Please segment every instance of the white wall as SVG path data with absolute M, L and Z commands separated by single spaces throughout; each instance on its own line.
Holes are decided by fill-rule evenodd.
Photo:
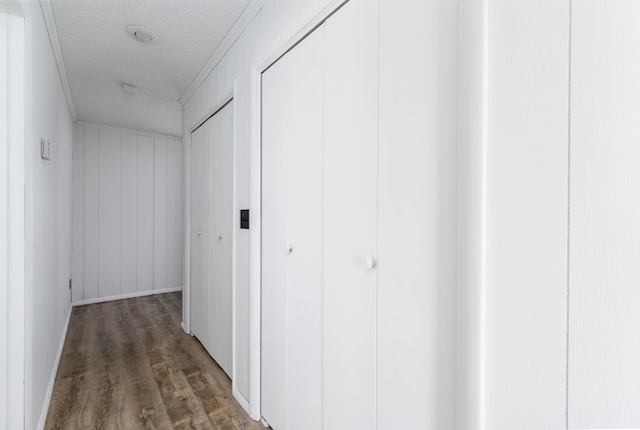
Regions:
M 532 430 L 565 428 L 566 376 L 567 239 L 568 193 L 569 50 L 570 0 L 489 0 L 488 77 L 488 180 L 486 346 L 486 430 Z
M 640 341 L 638 304 L 640 300 L 638 257 L 640 245 L 640 204 L 637 196 L 640 185 L 640 131 L 638 119 L 640 112 L 640 88 L 637 84 L 640 66 L 638 17 L 640 13 L 640 3 L 632 0 L 582 0 L 572 3 L 571 114 L 570 275 L 568 412 L 570 429 L 603 428 L 640 428 L 640 410 L 637 403 L 640 386 Z
M 55 366 L 70 308 L 70 293 L 67 282 L 71 276 L 71 172 L 73 131 L 71 116 L 67 106 L 58 72 L 39 5 L 35 2 L 23 2 L 22 6 L 26 17 L 26 73 L 25 200 L 25 331 L 25 429 L 35 428 L 46 418 L 47 397 L 55 375 Z M 52 148 L 51 161 L 40 159 L 40 138 L 50 140 Z
M 80 122 L 76 124 L 73 152 L 73 179 L 74 197 L 73 220 L 73 302 L 80 302 L 182 288 L 182 154 L 181 141 L 177 138 Z
M 24 300 L 25 296 L 24 285 L 24 115 L 25 75 L 24 71 L 25 55 L 24 20 L 21 9 L 14 4 L 6 2 L 0 5 L 0 272 L 0 429 L 21 428 L 23 424 L 24 394 Z
M 378 213 L 379 251 L 377 314 L 377 379 L 378 429 L 414 428 L 419 429 L 456 429 L 457 320 L 458 186 L 458 44 L 458 0 L 380 0 L 379 33 Z
M 487 150 L 486 106 L 487 100 L 487 66 L 488 0 L 461 0 L 459 14 L 460 59 L 459 74 L 459 188 L 458 271 L 458 388 L 457 419 L 458 430 L 470 430 L 483 429 L 485 412 L 485 334 L 486 266 Z

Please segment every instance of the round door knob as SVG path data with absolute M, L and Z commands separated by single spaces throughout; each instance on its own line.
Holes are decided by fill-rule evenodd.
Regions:
M 367 269 L 371 270 L 375 268 L 377 264 L 377 263 L 374 257 L 366 257 L 364 260 L 364 264 Z
M 218 236 L 218 240 L 222 240 L 222 236 L 219 232 Z
M 290 254 L 293 252 L 293 246 L 292 244 L 288 244 L 286 247 L 286 251 L 289 255 Z
M 197 234 L 197 236 L 201 236 L 202 235 L 201 231 L 198 231 Z

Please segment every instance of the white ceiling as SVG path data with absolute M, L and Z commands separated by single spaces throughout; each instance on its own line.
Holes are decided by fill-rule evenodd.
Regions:
M 177 101 L 182 95 L 247 6 L 251 0 L 56 0 L 51 2 L 73 101 L 80 120 L 174 135 L 181 135 L 181 108 Z M 145 26 L 160 36 L 160 44 L 144 44 L 131 37 L 124 29 L 128 24 Z M 139 87 L 139 94 L 134 97 L 123 95 L 121 88 L 122 83 Z

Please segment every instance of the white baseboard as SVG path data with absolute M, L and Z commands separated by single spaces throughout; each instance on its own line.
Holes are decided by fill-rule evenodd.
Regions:
M 250 404 L 249 402 L 236 387 L 232 382 L 232 394 L 234 398 L 243 409 L 249 416 L 251 416 L 250 409 Z M 256 418 L 252 417 L 251 418 L 255 420 L 255 419 Z
M 52 370 L 49 384 L 45 395 L 37 428 L 39 430 L 44 429 L 48 413 L 56 378 L 58 369 L 62 354 L 66 338 L 73 306 L 70 306 L 69 309 L 56 356 Z
M 182 291 L 182 287 L 173 287 L 175 288 L 170 288 L 140 292 L 131 293 L 112 296 L 106 297 L 102 297 L 91 299 L 72 302 L 72 306 L 79 306 L 106 302 L 131 298 L 153 295 L 175 292 Z

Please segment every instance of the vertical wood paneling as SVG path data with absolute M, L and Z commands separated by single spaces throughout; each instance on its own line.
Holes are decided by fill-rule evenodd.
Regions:
M 225 94 L 226 78 L 227 80 L 226 73 L 226 55 L 224 56 L 216 69 L 217 78 L 216 81 L 216 91 L 217 97 L 221 97 Z
M 182 143 L 178 140 L 169 139 L 167 142 L 167 181 L 166 188 L 167 192 L 166 217 L 166 239 L 165 243 L 166 255 L 166 288 L 174 288 L 182 285 L 182 208 L 183 201 L 182 196 Z
M 215 70 L 207 77 L 207 93 L 206 91 L 207 106 L 212 107 L 213 103 L 217 102 L 218 98 L 217 77 L 217 71 Z
M 412 0 L 380 0 L 380 89 L 378 209 L 379 219 L 379 255 L 377 315 L 377 409 L 379 430 L 410 428 L 421 429 L 454 429 L 456 420 L 456 354 L 457 166 L 457 138 L 458 114 L 456 93 L 458 84 L 457 63 L 457 4 L 448 0 L 416 2 Z M 418 51 L 414 45 L 417 40 L 422 41 Z
M 98 221 L 99 217 L 98 206 L 98 160 L 99 156 L 98 149 L 98 129 L 93 127 L 85 127 L 84 132 L 84 250 L 84 281 L 83 285 L 84 289 L 83 300 L 98 298 Z
M 180 288 L 182 283 L 182 165 L 181 144 L 179 140 L 98 125 L 79 124 L 75 129 L 74 164 L 74 218 L 73 222 L 74 252 L 73 269 L 74 283 L 73 300 L 78 301 L 169 288 Z
M 195 91 L 193 98 L 193 112 L 196 119 L 200 118 L 203 114 L 204 102 L 204 88 L 200 87 Z
M 122 133 L 121 182 L 121 291 L 123 294 L 137 292 L 137 172 L 138 168 L 137 147 L 137 136 L 129 133 Z
M 74 138 L 72 162 L 73 172 L 73 221 L 72 232 L 73 236 L 72 251 L 72 301 L 76 301 L 84 299 L 83 287 L 84 275 L 84 188 L 84 126 L 76 125 L 74 131 Z
M 8 158 L 9 154 L 8 135 L 8 72 L 8 22 L 7 17 L 4 13 L 0 13 L 0 310 L 1 317 L 0 322 L 0 428 L 6 428 L 8 424 L 7 419 L 9 415 L 7 408 L 8 402 L 8 379 L 9 361 L 8 357 L 9 339 L 9 326 L 8 322 L 9 306 L 8 302 L 9 292 L 9 239 L 8 235 L 9 217 L 8 209 L 9 195 L 8 179 L 9 163 Z
M 533 430 L 566 428 L 566 358 L 567 261 L 569 66 L 569 1 L 491 0 L 488 10 L 490 27 L 488 44 L 488 138 L 487 211 L 486 382 L 486 430 Z
M 99 213 L 98 254 L 99 258 L 98 273 L 98 295 L 103 298 L 120 294 L 120 276 L 121 234 L 120 227 L 121 215 L 120 211 L 121 205 L 121 169 L 120 165 L 121 155 L 121 145 L 120 132 L 112 129 L 100 129 L 99 134 L 99 174 L 98 199 Z
M 234 82 L 235 77 L 236 79 L 236 70 L 237 58 L 238 54 L 237 50 L 230 50 L 226 55 L 225 75 L 225 79 L 224 90 L 223 94 L 228 94 L 233 90 Z
M 167 141 L 164 139 L 154 139 L 154 209 L 153 213 L 154 223 L 154 289 L 163 289 L 167 287 L 166 282 L 166 248 L 167 192 L 166 188 L 167 182 L 167 161 L 166 157 L 167 149 Z
M 183 121 L 186 121 L 191 124 L 195 121 L 192 111 L 193 109 L 193 98 L 190 98 L 188 102 L 183 106 Z
M 640 29 L 638 22 L 640 3 L 632 0 L 582 0 L 573 2 L 572 12 L 571 135 L 570 254 L 569 371 L 569 428 L 640 429 L 640 330 L 640 267 L 640 199 L 638 193 L 640 186 L 640 88 L 637 83 L 640 72 Z
M 154 139 L 146 136 L 138 136 L 138 143 L 137 199 L 137 223 L 138 227 L 137 236 L 137 291 L 150 291 L 154 289 Z

